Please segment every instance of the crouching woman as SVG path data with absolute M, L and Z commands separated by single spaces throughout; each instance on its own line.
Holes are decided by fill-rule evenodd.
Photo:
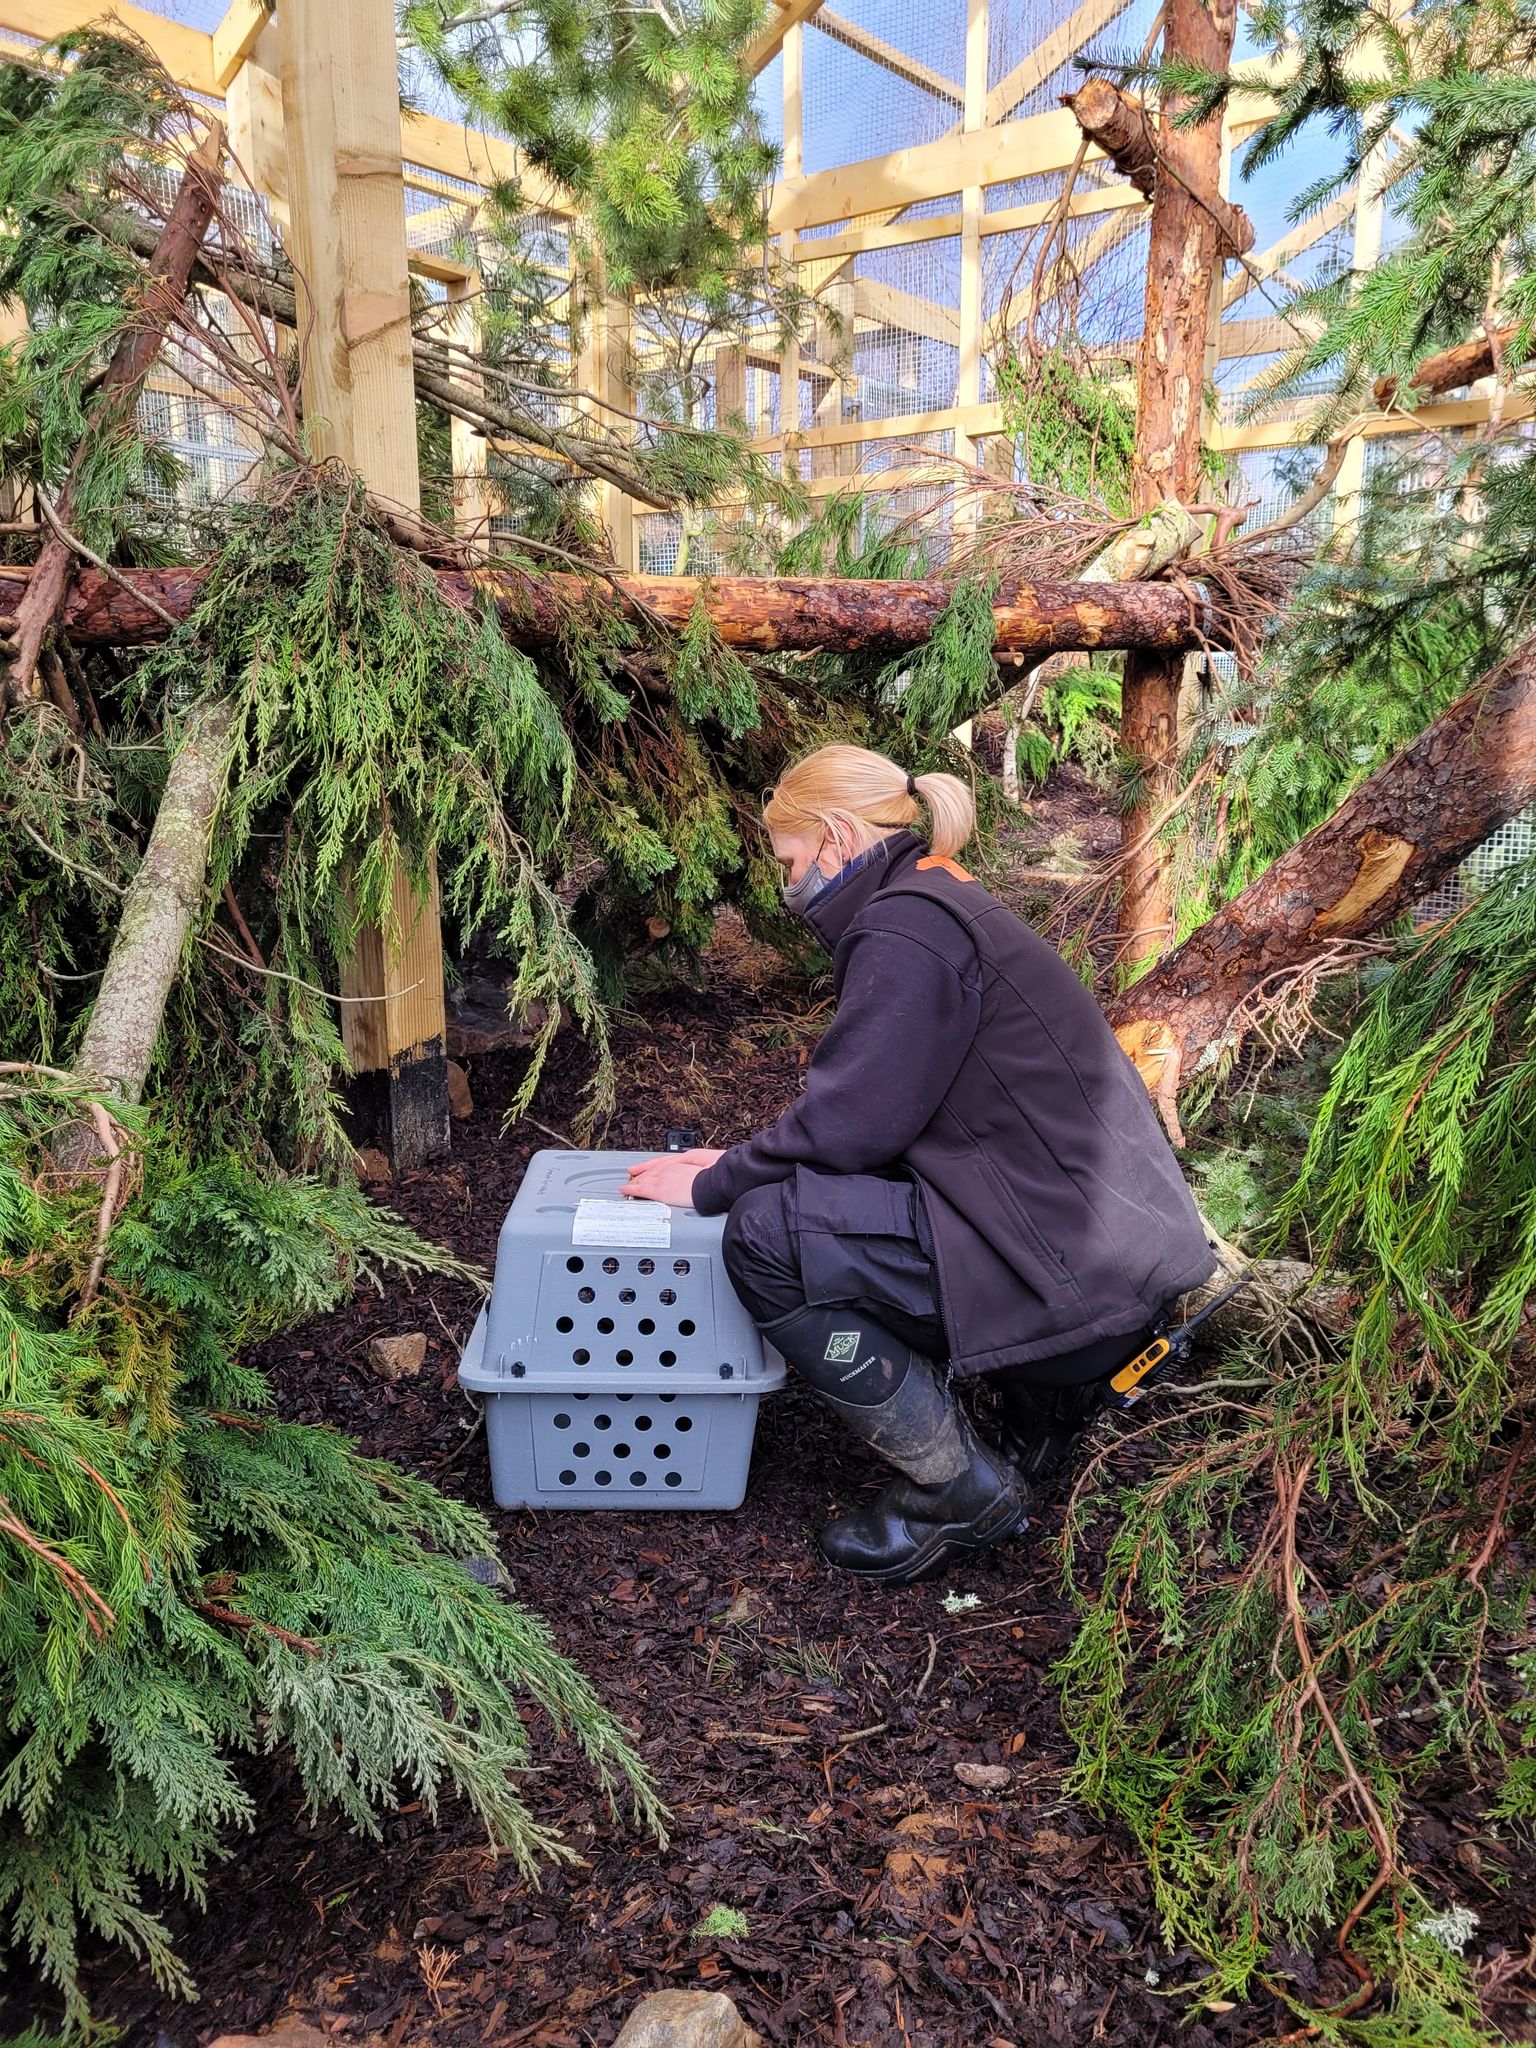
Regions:
M 912 1582 L 1026 1527 L 1028 1482 L 1061 1463 L 1106 1395 L 1108 1378 L 1139 1351 L 1176 1297 L 1208 1279 L 1217 1261 L 1142 1083 L 1076 973 L 956 862 L 975 826 L 971 794 L 956 776 L 912 776 L 880 753 L 832 744 L 790 768 L 763 811 L 788 902 L 832 955 L 837 1011 L 809 1062 L 803 1094 L 771 1127 L 724 1152 L 694 1151 L 635 1166 L 624 1192 L 728 1216 L 723 1255 L 737 1289 L 771 1345 L 899 1475 L 871 1505 L 832 1522 L 819 1541 L 831 1564 L 881 1581 Z M 996 1375 L 1003 1390 L 1003 1445 L 982 1441 L 954 1396 L 954 1381 Z

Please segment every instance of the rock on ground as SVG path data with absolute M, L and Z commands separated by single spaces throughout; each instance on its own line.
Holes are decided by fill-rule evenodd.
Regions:
M 424 1333 L 417 1332 L 403 1335 L 381 1336 L 372 1339 L 368 1348 L 369 1363 L 375 1374 L 386 1381 L 393 1382 L 419 1375 L 425 1358 L 427 1339 Z
M 275 2027 L 258 2035 L 243 2034 L 218 2036 L 208 2048 L 334 2048 L 332 2041 L 316 2029 L 298 2020 L 280 2021 Z
M 629 2017 L 614 2044 L 614 2048 L 762 2048 L 762 2036 L 745 2023 L 731 1999 L 722 1993 L 667 1991 L 646 1997 Z

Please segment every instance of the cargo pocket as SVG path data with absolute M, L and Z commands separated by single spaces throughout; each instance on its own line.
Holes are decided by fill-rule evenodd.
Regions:
M 813 1305 L 855 1303 L 892 1307 L 911 1317 L 932 1318 L 937 1314 L 937 1289 L 933 1263 L 921 1242 L 917 1190 L 913 1182 L 870 1175 L 831 1175 L 801 1167 L 796 1170 L 796 1204 L 801 1275 L 807 1301 Z

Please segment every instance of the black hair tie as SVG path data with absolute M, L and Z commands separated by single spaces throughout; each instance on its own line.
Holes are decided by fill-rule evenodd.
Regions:
M 912 799 L 918 799 L 919 793 L 915 779 L 909 771 L 906 777 L 906 792 Z

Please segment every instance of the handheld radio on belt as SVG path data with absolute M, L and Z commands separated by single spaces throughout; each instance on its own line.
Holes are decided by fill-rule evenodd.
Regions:
M 1183 1363 L 1190 1354 L 1190 1335 L 1217 1310 L 1251 1283 L 1255 1276 L 1251 1266 L 1235 1282 L 1214 1298 L 1194 1317 L 1170 1331 L 1159 1335 L 1139 1354 L 1116 1372 L 1109 1381 L 1111 1392 L 1109 1405 L 1127 1411 L 1161 1378 L 1169 1365 Z

